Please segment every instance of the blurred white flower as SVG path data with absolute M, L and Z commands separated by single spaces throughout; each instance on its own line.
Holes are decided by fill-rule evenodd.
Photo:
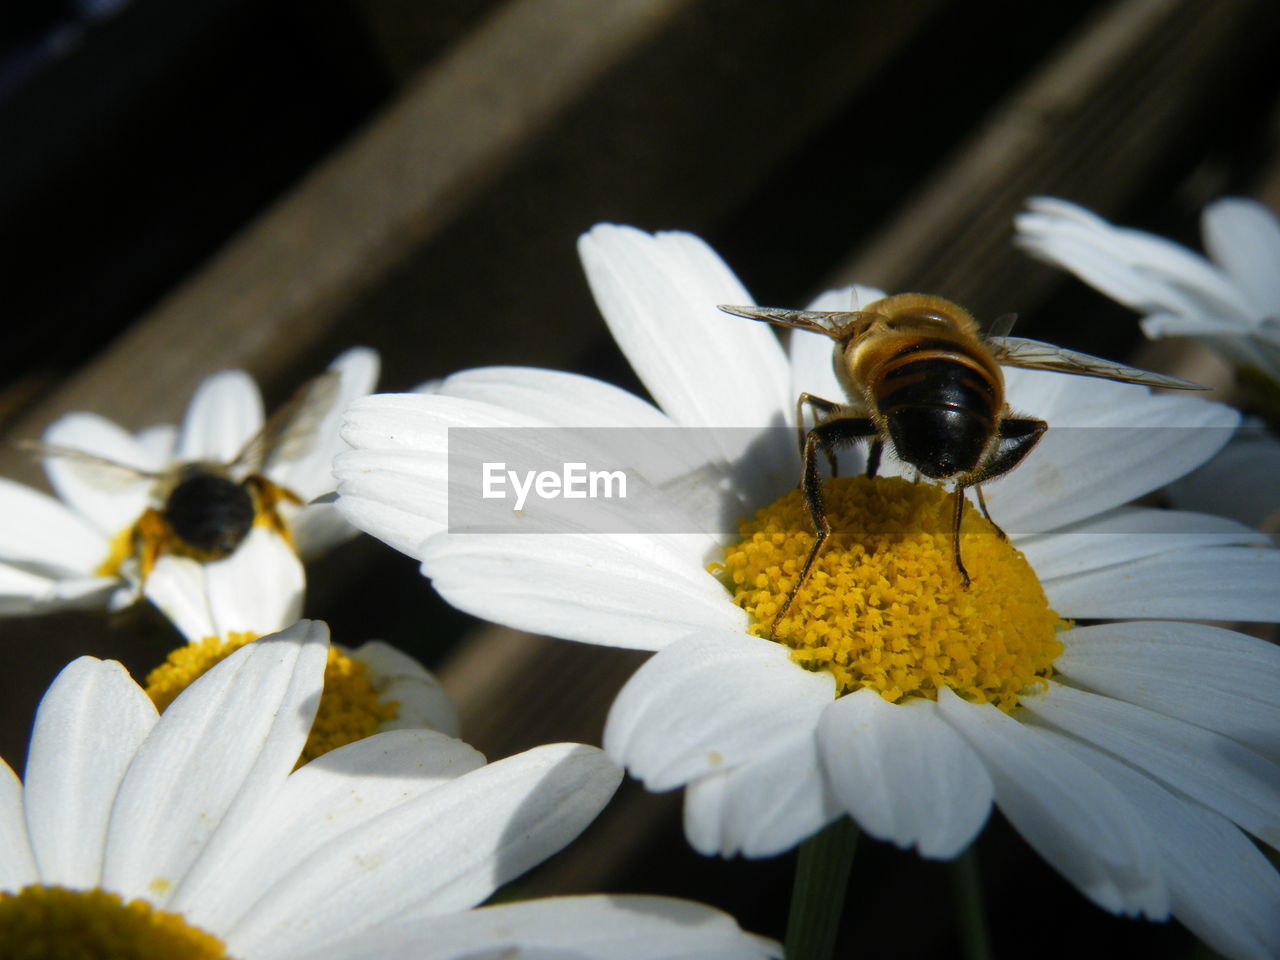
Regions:
M 621 774 L 597 749 L 570 743 L 541 747 L 491 764 L 463 742 L 426 730 L 399 730 L 358 741 L 293 770 L 318 701 L 328 642 L 324 624 L 307 622 L 243 648 L 192 685 L 161 716 L 118 664 L 81 657 L 66 668 L 47 692 L 37 714 L 24 783 L 0 762 L 0 955 L 16 955 L 37 941 L 59 956 L 160 956 L 267 958 L 452 958 L 565 953 L 585 957 L 767 957 L 774 945 L 742 933 L 729 917 L 695 903 L 643 897 L 574 897 L 473 909 L 499 887 L 570 843 L 611 798 Z
M 1015 217 L 1018 244 L 1038 258 L 1067 269 L 1103 293 L 1145 315 L 1140 325 L 1148 337 L 1190 336 L 1200 339 L 1237 367 L 1256 370 L 1280 384 L 1280 220 L 1264 205 L 1246 198 L 1226 197 L 1209 204 L 1203 212 L 1202 231 L 1208 259 L 1166 239 L 1142 231 L 1116 227 L 1077 204 L 1049 197 L 1028 199 L 1028 211 Z
M 243 371 L 225 371 L 207 378 L 195 392 L 180 429 L 166 424 L 132 434 L 93 412 L 70 413 L 51 424 L 42 437 L 45 470 L 60 500 L 0 477 L 0 615 L 31 614 L 66 607 L 122 606 L 136 599 L 149 564 L 197 567 L 213 591 L 221 580 L 249 586 L 271 603 L 293 605 L 283 624 L 297 619 L 304 579 L 298 558 L 316 555 L 355 533 L 328 503 L 309 503 L 334 488 L 331 459 L 344 446 L 336 430 L 345 403 L 372 390 L 379 362 L 376 353 L 359 347 L 342 354 L 306 409 L 287 408 L 267 423 L 257 386 Z M 172 518 L 179 509 L 169 497 L 183 484 L 182 468 L 200 463 L 227 467 L 228 478 L 210 481 L 218 488 L 213 494 L 196 492 L 197 508 L 185 514 L 213 543 L 227 522 L 239 532 L 229 540 L 231 553 L 216 559 L 221 547 L 203 556 L 174 535 Z M 220 505 L 211 516 L 207 506 L 211 495 Z

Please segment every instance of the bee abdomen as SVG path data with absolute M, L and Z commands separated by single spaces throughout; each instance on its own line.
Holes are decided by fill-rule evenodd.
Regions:
M 177 538 L 188 547 L 215 558 L 227 556 L 235 550 L 247 535 L 255 520 L 255 507 L 251 495 L 243 485 L 221 475 L 209 472 L 194 472 L 179 482 L 166 501 L 164 516 Z

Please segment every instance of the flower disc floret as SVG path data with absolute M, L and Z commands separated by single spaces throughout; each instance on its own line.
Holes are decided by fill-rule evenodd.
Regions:
M 0 955 L 13 960 L 58 960 L 64 958 L 111 958 L 115 960 L 227 960 L 225 945 L 217 937 L 189 925 L 180 915 L 156 909 L 141 898 L 126 902 L 117 894 L 97 889 L 78 891 L 55 886 L 31 885 L 15 894 L 0 892 Z
M 976 509 L 965 509 L 959 548 L 972 582 L 966 587 L 956 566 L 951 531 L 953 504 L 950 493 L 938 486 L 895 478 L 852 477 L 830 479 L 824 489 L 825 508 L 834 532 L 795 597 L 787 616 L 775 621 L 810 552 L 815 534 L 801 490 L 793 490 L 740 525 L 741 542 L 729 549 L 718 572 L 734 595 L 734 602 L 752 616 L 751 632 L 790 645 L 793 660 L 808 669 L 831 671 L 841 695 L 867 687 L 894 703 L 917 696 L 934 700 L 944 685 L 974 703 L 992 703 L 1007 712 L 1017 705 L 1020 691 L 1046 684 L 1062 645 L 1056 634 L 1068 625 L 1049 607 L 1039 580 L 1023 556 Z
M 317 714 L 299 762 L 306 763 L 336 748 L 375 734 L 381 724 L 396 718 L 399 706 L 397 701 L 380 701 L 369 679 L 367 663 L 344 654 L 338 647 L 330 646 L 324 676 L 324 686 Z M 148 675 L 145 689 L 157 709 L 162 711 L 191 683 L 236 650 L 258 638 L 253 633 L 232 633 L 224 637 L 209 637 L 176 649 L 169 654 L 165 662 Z

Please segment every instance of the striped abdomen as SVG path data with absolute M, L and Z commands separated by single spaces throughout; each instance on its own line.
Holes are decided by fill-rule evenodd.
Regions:
M 900 334 L 883 336 L 878 344 L 866 344 L 859 354 L 857 371 L 887 430 L 898 456 L 932 479 L 943 479 L 973 471 L 979 464 L 997 430 L 1003 399 L 1002 377 L 997 366 L 959 340 L 937 336 Z

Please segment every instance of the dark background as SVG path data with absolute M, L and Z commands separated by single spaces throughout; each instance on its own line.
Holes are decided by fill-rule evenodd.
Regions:
M 274 403 L 346 345 L 366 342 L 384 354 L 383 389 L 398 390 L 469 365 L 520 362 L 576 370 L 640 389 L 598 319 L 577 266 L 573 239 L 598 219 L 696 231 L 720 251 L 760 302 L 799 306 L 821 287 L 850 280 L 952 296 L 982 315 L 1018 311 L 1020 333 L 1117 358 L 1133 358 L 1142 341 L 1132 314 L 1011 249 L 1009 216 L 1027 194 L 1049 191 L 1197 248 L 1200 207 L 1224 193 L 1280 197 L 1275 52 L 1280 13 L 1271 2 L 1098 2 L 734 3 L 727 0 L 629 0 L 607 15 L 593 3 L 371 0 L 138 0 L 118 6 L 12 2 L 0 16 L 0 275 L 7 334 L 0 356 L 0 424 L 11 437 L 34 436 L 62 410 L 91 406 L 134 428 L 177 417 L 199 377 L 228 364 L 248 367 Z M 463 705 L 465 736 L 494 758 L 551 738 L 598 741 L 604 709 L 639 657 L 488 630 L 441 604 L 407 559 L 359 541 L 313 569 L 307 614 L 329 620 L 339 641 L 387 637 L 438 669 Z M 688 851 L 679 828 L 677 797 L 652 798 L 628 784 L 614 808 L 576 847 L 516 886 L 531 894 L 588 889 L 664 893 L 701 899 L 731 911 L 752 931 L 783 936 L 793 856 L 760 862 L 706 860 Z M 1179 927 L 1117 920 L 1088 905 L 996 817 L 978 845 L 995 953 L 1065 957 L 1111 950 L 1188 958 L 1202 951 Z M 854 867 L 841 952 L 942 958 L 958 952 L 948 869 L 863 838 Z M 120 658 L 137 674 L 156 662 L 174 638 L 146 609 L 107 618 L 70 614 L 0 625 L 9 661 L 0 692 L 0 751 L 18 770 L 38 694 L 67 659 L 81 653 Z M 6 448 L 4 473 L 39 483 L 30 463 Z M 1096 68 L 1111 43 L 1131 50 L 1110 73 Z M 557 96 L 538 99 L 539 81 L 563 81 Z M 565 63 L 594 62 L 575 82 Z

